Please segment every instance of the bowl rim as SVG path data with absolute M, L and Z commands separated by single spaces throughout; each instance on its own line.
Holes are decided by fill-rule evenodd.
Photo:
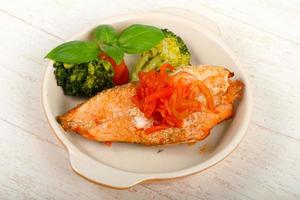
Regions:
M 169 172 L 149 173 L 139 173 L 125 171 L 108 166 L 103 163 L 98 162 L 102 167 L 106 166 L 114 170 L 114 172 L 119 173 L 126 174 L 126 176 L 132 176 L 134 177 L 131 182 L 118 185 L 108 183 L 104 180 L 95 179 L 84 170 L 81 165 L 84 164 L 74 158 L 81 157 L 83 160 L 92 159 L 87 155 L 82 152 L 70 141 L 68 139 L 57 125 L 55 119 L 51 113 L 48 100 L 46 95 L 50 76 L 52 70 L 52 61 L 49 62 L 45 70 L 42 88 L 42 101 L 44 112 L 51 129 L 56 137 L 66 148 L 69 154 L 70 163 L 71 167 L 76 173 L 90 181 L 106 186 L 118 189 L 125 189 L 145 181 L 154 180 L 171 179 L 186 176 L 200 172 L 216 164 L 227 157 L 230 153 L 234 151 L 245 135 L 246 131 L 251 119 L 252 113 L 252 95 L 249 78 L 242 65 L 234 54 L 227 46 L 218 35 L 203 27 L 199 28 L 199 24 L 178 15 L 172 15 L 169 13 L 155 11 L 153 12 L 126 14 L 118 15 L 102 19 L 98 23 L 94 23 L 80 31 L 66 41 L 73 40 L 86 33 L 91 31 L 96 26 L 101 23 L 115 23 L 119 21 L 134 19 L 147 16 L 149 17 L 159 15 L 165 17 L 170 17 L 177 21 L 178 20 L 183 21 L 204 34 L 218 44 L 232 59 L 240 71 L 240 75 L 243 79 L 245 84 L 245 91 L 248 93 L 242 98 L 246 98 L 247 104 L 245 111 L 244 110 L 245 115 L 243 119 L 240 123 L 242 123 L 241 128 L 232 140 L 228 143 L 224 149 L 201 163 L 184 169 Z

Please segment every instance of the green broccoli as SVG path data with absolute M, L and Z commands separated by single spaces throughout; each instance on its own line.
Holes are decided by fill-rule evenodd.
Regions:
M 77 64 L 68 64 L 60 62 L 55 62 L 53 66 L 55 67 L 54 74 L 56 79 L 57 85 L 62 87 L 64 92 L 66 95 L 77 96 L 90 97 L 103 90 L 114 86 L 112 79 L 114 75 L 114 71 L 110 63 L 103 60 L 97 59 L 87 63 Z
M 165 37 L 160 43 L 151 49 L 147 51 L 142 53 L 132 73 L 131 81 L 135 81 L 138 80 L 138 71 L 149 71 L 154 69 L 158 70 L 161 65 L 165 63 L 168 63 L 175 67 L 191 65 L 190 64 L 191 55 L 186 45 L 183 40 L 172 32 L 166 29 L 162 29 Z

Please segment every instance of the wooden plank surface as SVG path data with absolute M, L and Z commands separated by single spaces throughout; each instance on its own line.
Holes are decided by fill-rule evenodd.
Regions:
M 28 1 L 13 0 L 0 2 L 0 34 L 2 41 L 0 48 L 0 81 L 2 97 L 0 101 L 0 125 L 1 129 L 0 150 L 3 156 L 0 162 L 0 199 L 300 199 L 300 67 L 300 4 L 297 0 L 279 1 L 233 1 L 183 1 L 179 0 L 173 1 L 123 1 L 119 0 L 103 1 L 89 0 L 85 1 L 75 0 L 34 0 Z M 42 110 L 40 93 L 42 78 L 46 65 L 43 57 L 47 51 L 86 26 L 108 16 L 119 14 L 157 9 L 165 6 L 177 6 L 190 9 L 216 22 L 220 28 L 225 41 L 234 51 L 240 59 L 249 73 L 253 85 L 254 99 L 254 114 L 245 138 L 238 148 L 222 162 L 200 174 L 172 181 L 156 183 L 145 183 L 128 190 L 116 191 L 89 182 L 76 175 L 69 167 L 67 153 L 50 132 Z

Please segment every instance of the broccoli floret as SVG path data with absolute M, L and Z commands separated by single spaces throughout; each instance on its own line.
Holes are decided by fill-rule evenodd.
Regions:
M 190 64 L 191 55 L 186 45 L 183 40 L 172 32 L 166 29 L 162 29 L 165 37 L 160 43 L 151 49 L 147 51 L 142 53 L 133 71 L 132 75 L 131 80 L 134 81 L 138 80 L 138 71 L 149 71 L 154 69 L 158 70 L 161 65 L 165 63 L 168 63 L 175 67 L 186 66 Z
M 53 66 L 55 68 L 54 72 L 57 84 L 57 85 L 62 87 L 64 92 L 66 95 L 86 97 L 90 97 L 103 90 L 114 86 L 112 79 L 114 75 L 114 71 L 110 63 L 103 60 L 97 59 L 87 63 L 77 64 L 68 64 L 60 62 L 55 62 Z

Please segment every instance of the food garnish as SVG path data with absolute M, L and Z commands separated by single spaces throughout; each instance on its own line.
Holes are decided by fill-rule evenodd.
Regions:
M 56 79 L 57 85 L 62 87 L 65 94 L 73 96 L 79 96 L 90 97 L 94 95 L 98 92 L 103 90 L 114 86 L 113 78 L 114 76 L 114 71 L 112 66 L 110 62 L 101 59 L 97 59 L 87 63 L 75 64 L 70 64 L 59 62 L 55 62 L 53 66 L 54 66 L 54 74 Z
M 61 44 L 48 53 L 45 57 L 54 61 L 55 75 L 57 80 L 57 84 L 63 88 L 65 94 L 75 96 L 91 96 L 103 90 L 114 86 L 115 85 L 121 85 L 127 83 L 129 79 L 129 72 L 124 60 L 124 53 L 134 54 L 141 53 L 150 49 L 159 43 L 164 37 L 163 32 L 158 28 L 151 26 L 138 24 L 134 24 L 124 29 L 120 34 L 110 25 L 101 25 L 95 28 L 93 33 L 94 39 L 93 41 L 72 41 Z M 109 72 L 96 67 L 96 75 L 91 73 L 89 68 L 83 69 L 86 66 L 97 63 L 105 63 L 101 61 L 107 61 L 112 65 L 114 76 Z M 73 66 L 69 68 L 64 66 Z M 76 69 L 80 66 L 80 70 Z
M 116 85 L 122 85 L 128 83 L 129 79 L 129 72 L 124 60 L 122 60 L 120 64 L 116 64 L 116 63 L 112 58 L 108 56 L 104 53 L 102 53 L 99 55 L 100 59 L 110 62 L 112 66 L 114 71 L 113 82 Z
M 193 78 L 190 80 L 186 80 L 187 77 L 176 79 L 168 74 L 166 70 L 174 70 L 173 66 L 169 64 L 163 64 L 161 67 L 159 72 L 153 70 L 149 72 L 139 72 L 139 81 L 133 101 L 138 108 L 143 112 L 146 117 L 153 120 L 153 126 L 145 130 L 146 133 L 150 133 L 172 127 L 182 127 L 183 120 L 192 113 L 201 111 L 201 103 L 197 100 L 196 95 L 200 92 L 205 96 L 208 107 L 212 110 L 214 110 L 213 99 L 208 88 L 200 81 Z
M 93 60 L 97 58 L 100 52 L 105 52 L 109 56 L 114 59 L 117 64 L 120 64 L 124 57 L 124 53 L 135 54 L 141 53 L 150 49 L 156 45 L 164 38 L 164 34 L 160 29 L 153 26 L 143 25 L 139 24 L 135 24 L 125 28 L 119 35 L 116 31 L 112 26 L 108 25 L 101 25 L 97 27 L 94 31 L 95 41 L 72 41 L 64 43 L 55 48 L 44 57 L 52 60 L 57 61 L 68 63 L 77 64 L 88 62 Z
M 166 29 L 161 29 L 164 35 L 164 39 L 160 41 L 161 42 L 149 50 L 142 53 L 133 71 L 131 78 L 132 81 L 138 81 L 138 73 L 141 71 L 145 71 L 145 72 L 153 70 L 157 70 L 158 72 L 160 66 L 165 63 L 169 63 L 176 68 L 182 66 L 186 66 L 190 65 L 191 55 L 186 45 L 182 39 L 178 36 L 172 32 Z
M 54 61 L 76 64 L 86 63 L 90 61 L 95 60 L 100 52 L 100 50 L 97 44 L 93 41 L 71 41 L 62 44 L 58 46 L 49 52 L 45 57 Z

